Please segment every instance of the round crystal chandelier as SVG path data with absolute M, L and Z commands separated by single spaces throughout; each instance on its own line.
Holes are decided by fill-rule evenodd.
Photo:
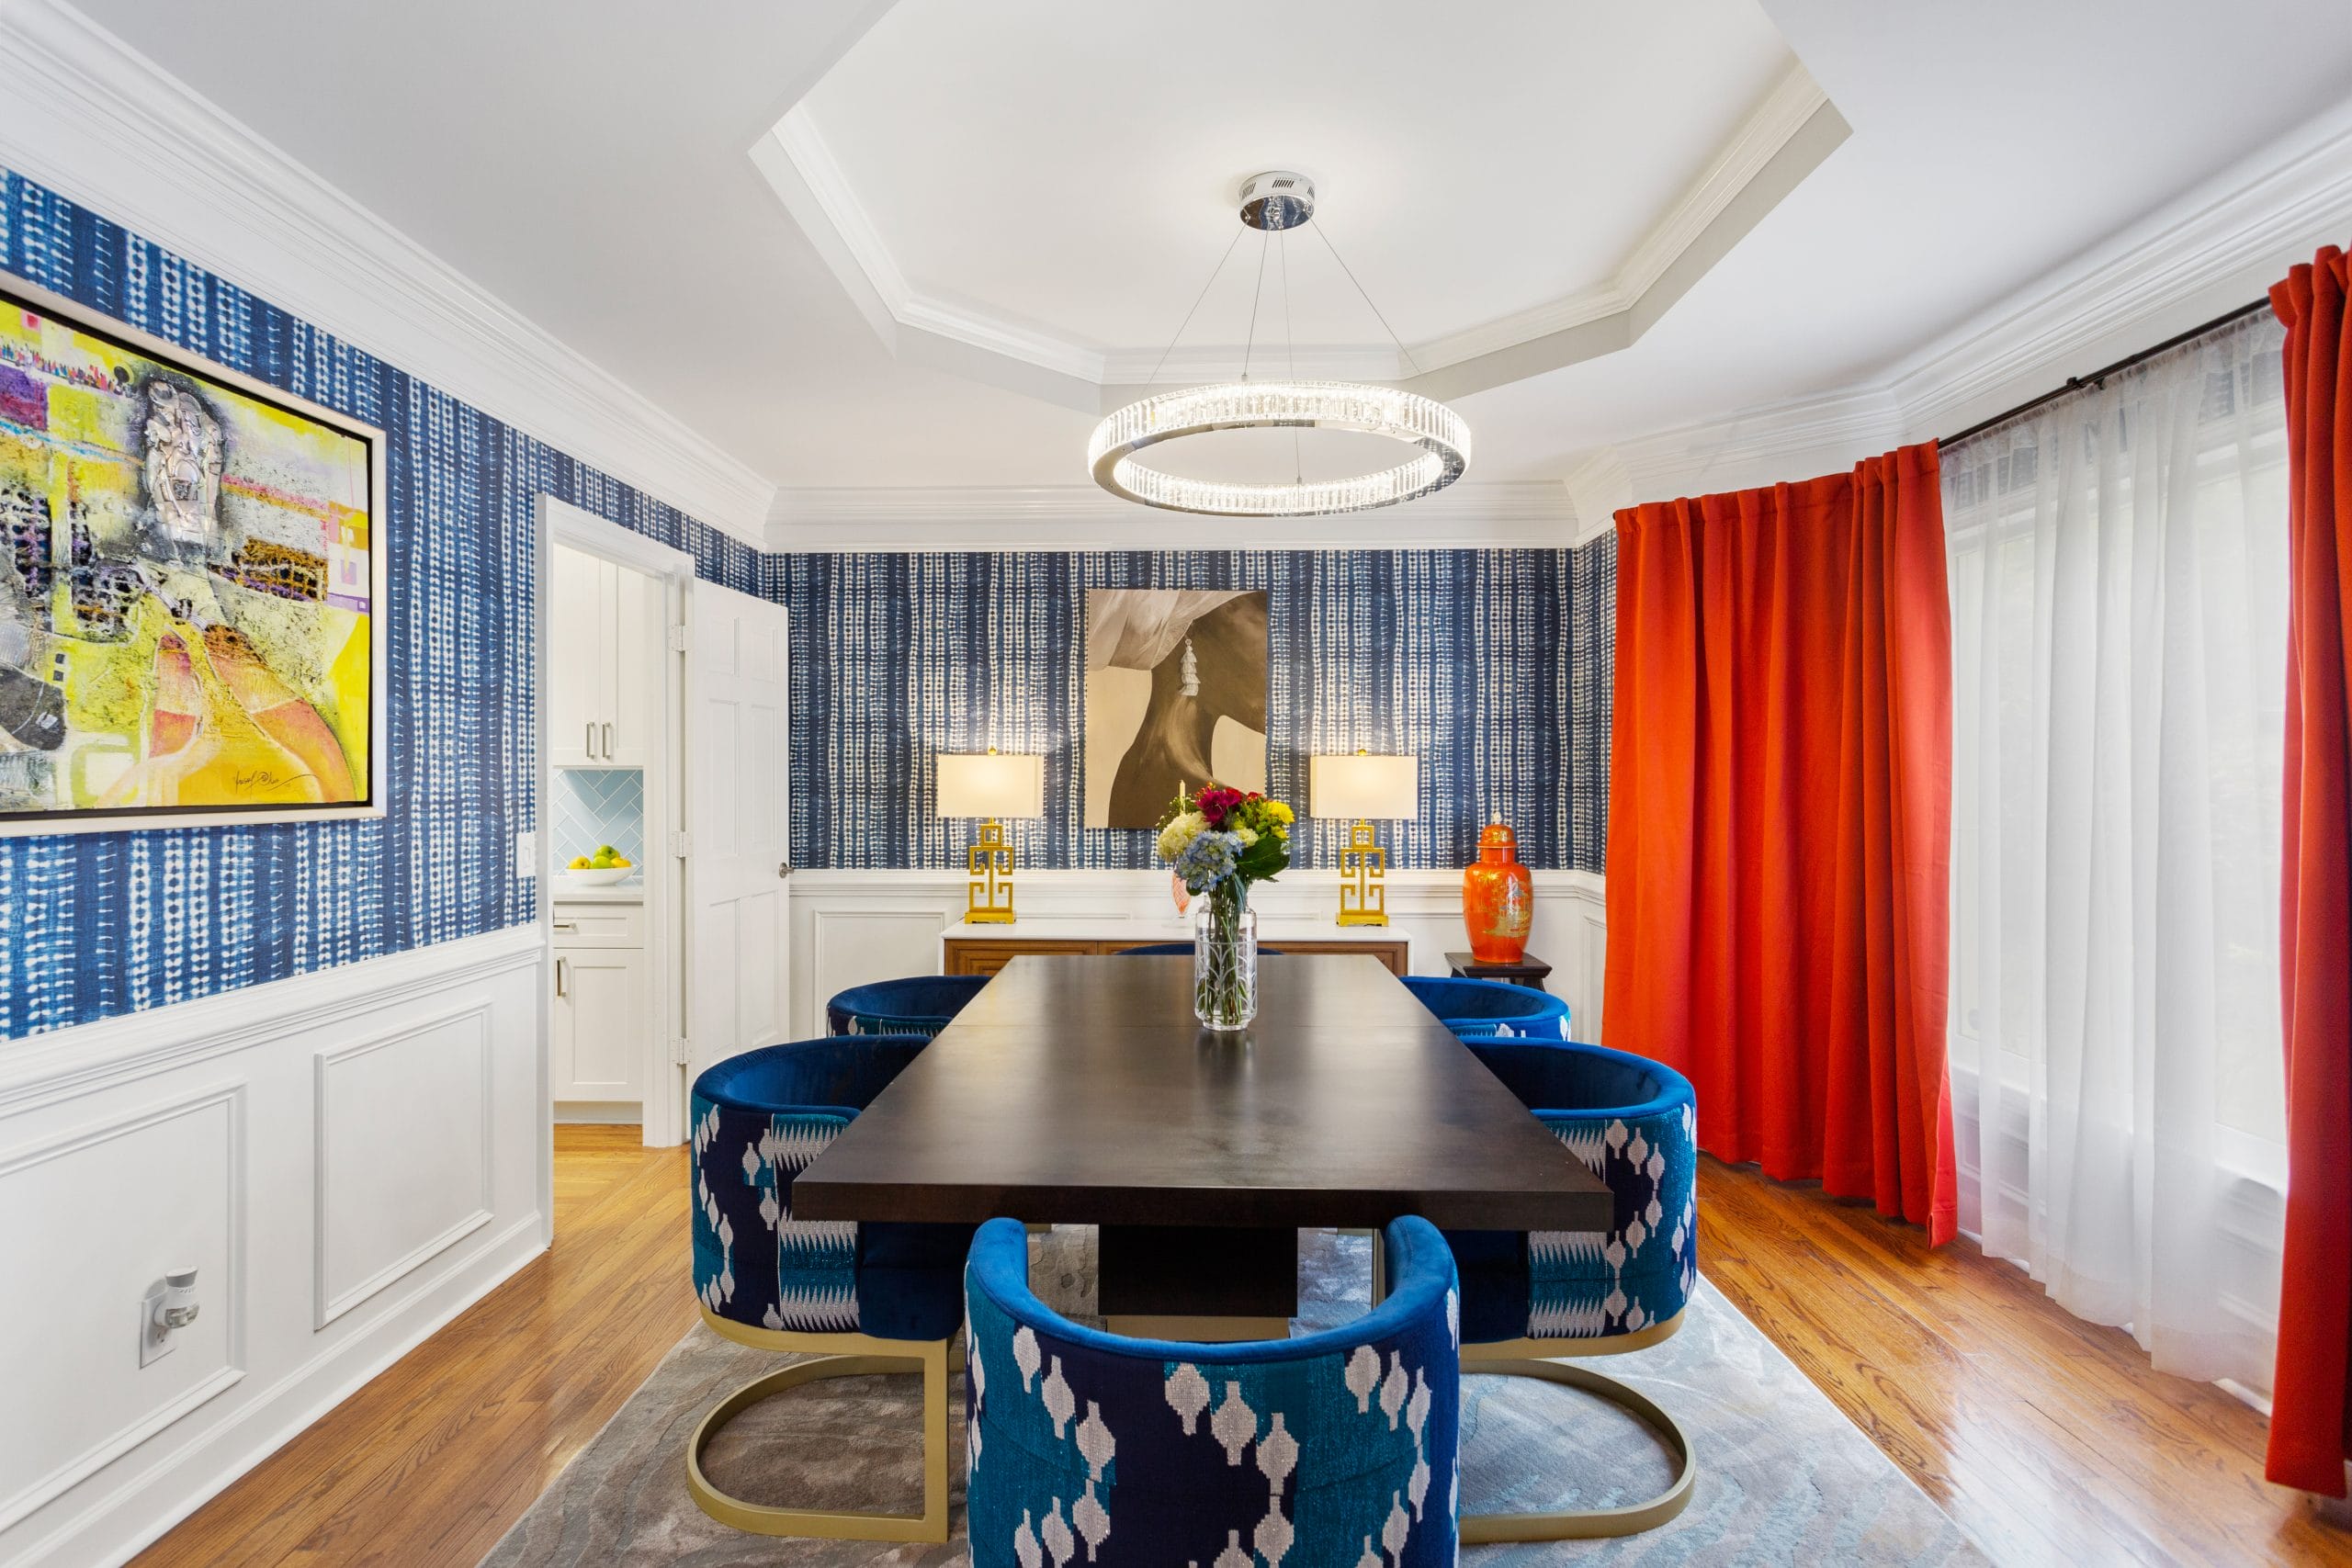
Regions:
M 1241 379 L 1146 397 L 1112 413 L 1097 426 L 1089 443 L 1088 460 L 1097 484 L 1125 499 L 1163 509 L 1206 514 L 1251 517 L 1310 516 L 1366 510 L 1410 501 L 1443 489 L 1463 476 L 1471 456 L 1470 434 L 1464 422 L 1443 403 L 1401 389 L 1371 384 L 1295 378 L 1253 381 L 1248 376 L 1257 314 L 1255 293 Z M 1255 428 L 1325 428 L 1372 434 L 1419 449 L 1396 467 L 1334 479 L 1268 484 L 1224 482 L 1186 477 L 1145 465 L 1137 455 L 1159 444 L 1215 432 Z M 1268 171 L 1243 182 L 1238 212 L 1244 226 L 1272 236 L 1308 225 L 1316 208 L 1313 182 L 1291 171 Z M 1285 332 L 1288 322 L 1286 249 L 1283 268 Z M 1391 329 L 1389 335 L 1408 366 L 1412 356 Z M 1235 248 L 1231 244 L 1209 280 L 1213 284 Z M 1385 330 L 1388 324 L 1366 295 L 1365 301 Z

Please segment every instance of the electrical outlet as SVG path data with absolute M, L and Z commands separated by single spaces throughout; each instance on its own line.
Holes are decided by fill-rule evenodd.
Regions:
M 142 1368 L 169 1354 L 176 1348 L 176 1336 L 159 1322 L 166 1292 L 166 1286 L 160 1280 L 150 1288 L 141 1303 L 139 1364 Z
M 522 880 L 535 879 L 537 872 L 537 833 L 535 829 L 522 829 L 514 833 L 514 857 L 515 875 Z

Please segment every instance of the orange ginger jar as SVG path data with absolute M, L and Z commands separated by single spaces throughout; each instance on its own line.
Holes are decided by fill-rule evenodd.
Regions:
M 1517 861 L 1515 834 L 1510 827 L 1498 821 L 1481 831 L 1478 861 L 1465 868 L 1464 881 L 1464 911 L 1473 959 L 1480 964 L 1516 964 L 1523 958 L 1532 917 L 1532 891 L 1531 873 Z

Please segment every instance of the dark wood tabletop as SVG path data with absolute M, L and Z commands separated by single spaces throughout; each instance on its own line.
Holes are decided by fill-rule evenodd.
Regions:
M 794 1183 L 793 1211 L 800 1218 L 966 1223 L 1004 1214 L 1030 1222 L 1160 1226 L 1370 1226 L 1412 1212 L 1447 1228 L 1596 1230 L 1611 1221 L 1609 1192 L 1374 957 L 1281 955 L 1262 960 L 1260 1014 L 1250 1030 L 1231 1036 L 1200 1030 L 1192 1013 L 1190 957 L 1024 956 L 1013 960 Z

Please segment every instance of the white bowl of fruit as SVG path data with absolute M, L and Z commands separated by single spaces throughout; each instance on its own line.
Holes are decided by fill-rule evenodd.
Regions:
M 576 884 L 585 886 L 609 886 L 618 884 L 633 874 L 637 869 L 629 859 L 618 853 L 610 844 L 600 845 L 593 855 L 577 855 L 571 860 L 565 869 L 566 878 Z

